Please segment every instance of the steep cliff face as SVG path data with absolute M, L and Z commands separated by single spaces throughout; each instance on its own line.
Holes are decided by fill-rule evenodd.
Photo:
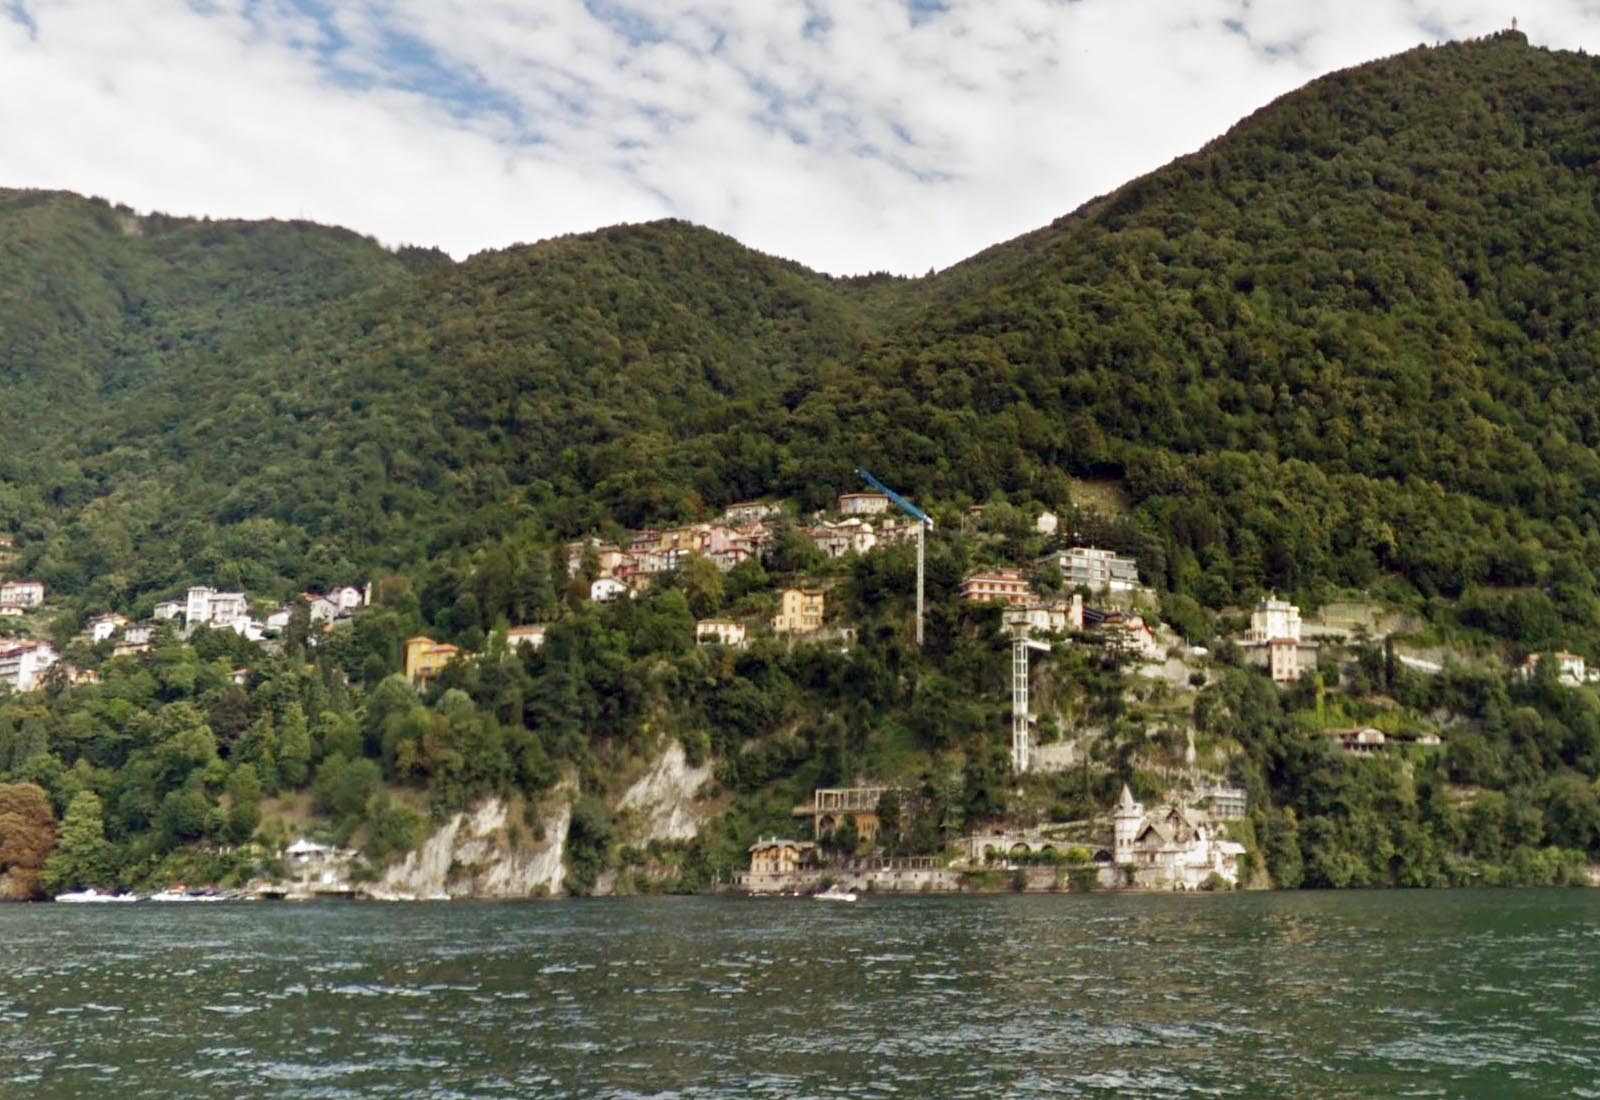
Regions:
M 540 841 L 525 841 L 509 806 L 502 799 L 490 799 L 449 819 L 416 850 L 388 869 L 366 892 L 377 898 L 408 899 L 451 897 L 514 899 L 561 895 L 566 889 L 568 842 L 577 787 L 570 779 L 556 788 L 541 821 Z M 625 843 L 643 845 L 653 841 L 692 840 L 717 808 L 700 795 L 712 775 L 712 765 L 689 766 L 682 744 L 672 741 L 643 775 L 626 789 L 616 804 Z M 604 895 L 616 889 L 616 874 L 607 871 L 589 891 Z
M 370 892 L 377 897 L 418 898 L 440 897 L 525 898 L 559 895 L 565 875 L 563 860 L 571 817 L 570 788 L 564 787 L 557 790 L 558 803 L 542 818 L 543 841 L 528 845 L 517 845 L 508 822 L 507 805 L 500 799 L 489 799 L 470 813 L 457 813 L 420 847 L 386 872 Z
M 682 743 L 673 741 L 646 774 L 629 787 L 618 803 L 618 810 L 630 813 L 633 824 L 632 835 L 635 842 L 691 840 L 696 836 L 709 811 L 705 806 L 697 803 L 697 797 L 713 772 L 709 763 L 696 767 L 689 766 Z

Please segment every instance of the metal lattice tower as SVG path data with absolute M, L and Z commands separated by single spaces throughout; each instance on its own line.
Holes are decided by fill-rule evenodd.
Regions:
M 1033 718 L 1030 708 L 1030 651 L 1049 652 L 1050 644 L 1030 638 L 1031 627 L 1024 614 L 1013 613 L 1006 616 L 1006 621 L 1013 634 L 1012 727 L 1012 747 L 1011 752 L 1013 768 L 1018 775 L 1027 773 L 1031 767 L 1032 726 Z

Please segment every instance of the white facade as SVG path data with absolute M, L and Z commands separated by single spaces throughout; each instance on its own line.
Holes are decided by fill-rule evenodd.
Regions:
M 838 511 L 844 515 L 875 515 L 885 513 L 889 508 L 889 499 L 881 493 L 846 493 L 838 497 Z
M 1037 533 L 1049 536 L 1056 534 L 1059 524 L 1059 519 L 1053 512 L 1045 511 L 1035 521 L 1035 529 Z
M 185 603 L 178 601 L 164 601 L 155 605 L 152 614 L 154 619 L 166 621 L 176 619 L 179 615 L 184 613 Z
M 740 524 L 753 523 L 781 513 L 781 507 L 775 503 L 763 501 L 750 501 L 729 505 L 722 514 L 721 518 L 724 522 Z
M 1085 587 L 1092 591 L 1131 592 L 1139 587 L 1136 559 L 1120 556 L 1109 550 L 1090 547 L 1074 547 L 1043 558 L 1040 564 L 1057 566 L 1068 588 Z
M 1271 597 L 1259 601 L 1252 613 L 1249 642 L 1258 644 L 1287 639 L 1297 643 L 1301 641 L 1301 621 L 1299 607 L 1288 602 Z
M 1132 868 L 1133 884 L 1147 888 L 1183 890 L 1199 889 L 1215 876 L 1232 887 L 1239 883 L 1238 857 L 1246 851 L 1241 844 L 1220 837 L 1207 815 L 1177 805 L 1165 806 L 1147 814 L 1125 785 L 1120 799 L 1113 811 L 1113 854 L 1116 865 Z
M 90 622 L 89 631 L 92 643 L 98 643 L 109 639 L 115 635 L 120 629 L 128 624 L 129 620 L 119 614 L 109 614 L 98 617 Z
M 43 603 L 45 590 L 42 582 L 25 580 L 0 583 L 0 605 L 23 608 L 37 607 Z
M 509 648 L 515 649 L 524 646 L 535 649 L 542 648 L 547 638 L 548 626 L 544 624 L 534 624 L 509 628 L 507 634 L 507 643 Z
M 856 517 L 838 523 L 822 522 L 807 530 L 808 536 L 823 553 L 832 558 L 839 558 L 851 553 L 868 553 L 876 544 L 877 540 L 872 526 Z
M 1075 592 L 1070 599 L 1035 604 L 1008 613 L 1007 621 L 1025 621 L 1032 630 L 1042 633 L 1064 634 L 1083 630 L 1084 603 L 1081 594 Z
M 744 623 L 730 620 L 703 620 L 696 623 L 696 641 L 701 644 L 719 644 L 732 647 L 744 647 L 747 639 L 747 628 Z
M 224 625 L 239 617 L 248 615 L 248 600 L 243 592 L 221 592 L 206 586 L 195 586 L 188 589 L 185 607 L 185 619 L 188 626 L 214 623 Z
M 49 643 L 27 642 L 0 651 L 0 684 L 8 685 L 14 691 L 21 693 L 33 691 L 39 686 L 44 674 L 58 659 L 57 651 Z
M 228 619 L 219 621 L 217 625 L 231 629 L 237 634 L 252 642 L 260 642 L 265 636 L 263 624 L 251 618 L 247 615 L 238 615 Z
M 348 613 L 368 604 L 369 585 L 364 588 L 359 588 L 352 586 L 345 586 L 331 590 L 324 597 L 335 604 L 341 614 Z
M 624 596 L 632 597 L 632 589 L 625 583 L 614 578 L 603 577 L 594 581 L 590 587 L 590 598 L 593 602 L 602 603 L 608 603 Z
M 303 595 L 308 607 L 309 622 L 313 624 L 331 623 L 340 614 L 340 605 L 328 597 L 308 593 Z

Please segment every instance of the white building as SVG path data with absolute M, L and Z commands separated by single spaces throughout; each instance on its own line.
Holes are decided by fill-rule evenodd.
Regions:
M 744 647 L 747 640 L 747 628 L 744 623 L 731 620 L 715 620 L 709 619 L 696 622 L 696 641 L 701 644 L 717 644 L 738 648 Z
M 185 610 L 185 619 L 188 626 L 207 624 L 227 624 L 237 618 L 248 614 L 248 600 L 243 592 L 221 592 L 206 586 L 195 586 L 188 589 Z
M 1134 886 L 1156 889 L 1191 890 L 1201 888 L 1213 875 L 1230 886 L 1238 885 L 1238 858 L 1245 850 L 1242 844 L 1221 838 L 1206 814 L 1177 805 L 1163 806 L 1148 814 L 1125 785 L 1113 814 L 1113 856 L 1116 866 L 1130 868 Z
M 1081 593 L 1074 593 L 1070 599 L 1042 601 L 1011 611 L 1006 618 L 1008 622 L 1026 622 L 1030 628 L 1039 633 L 1063 634 L 1082 631 L 1084 621 L 1084 605 Z
M 1249 644 L 1262 644 L 1285 638 L 1297 643 L 1302 639 L 1300 609 L 1289 602 L 1272 597 L 1260 600 L 1252 612 L 1249 639 Z
M 44 602 L 45 588 L 42 582 L 31 580 L 0 582 L 0 605 L 21 608 L 30 608 L 39 606 Z
M 312 625 L 331 623 L 340 615 L 340 605 L 334 600 L 328 597 L 311 593 L 303 593 L 302 598 L 307 604 L 309 621 Z
M 1093 592 L 1131 592 L 1139 588 L 1138 572 L 1136 559 L 1121 556 L 1109 550 L 1090 547 L 1073 547 L 1048 556 L 1040 561 L 1040 565 L 1053 565 L 1058 568 L 1068 588 L 1084 587 Z
M 15 692 L 24 693 L 32 691 L 39 687 L 44 675 L 58 660 L 58 653 L 50 644 L 42 642 L 11 643 L 7 648 L 0 649 L 0 684 L 7 685 Z
M 542 648 L 546 641 L 549 628 L 548 624 L 532 624 L 508 628 L 507 639 L 508 648 L 514 649 L 526 646 L 535 650 Z
M 633 589 L 629 585 L 618 579 L 609 577 L 602 577 L 592 582 L 590 589 L 590 599 L 597 603 L 607 603 L 612 602 L 624 596 L 631 598 L 633 594 Z
M 1055 534 L 1059 525 L 1059 519 L 1055 513 L 1048 511 L 1044 511 L 1037 518 L 1034 525 L 1036 532 L 1050 537 Z
M 370 591 L 371 587 L 370 583 L 362 588 L 351 586 L 338 587 L 324 594 L 324 598 L 334 603 L 341 615 L 352 613 L 370 602 Z
M 90 621 L 88 629 L 92 643 L 98 643 L 110 639 L 120 630 L 129 624 L 129 619 L 119 614 L 112 613 L 99 616 Z
M 847 493 L 839 496 L 837 509 L 842 515 L 851 516 L 879 515 L 888 511 L 890 502 L 886 496 L 880 493 L 870 492 L 868 493 Z
M 729 505 L 723 512 L 720 518 L 723 522 L 733 524 L 751 524 L 779 514 L 782 510 L 780 504 L 764 501 L 747 501 Z
M 259 642 L 266 636 L 263 624 L 247 615 L 238 615 L 228 619 L 218 621 L 216 625 L 230 629 L 248 641 Z
M 873 526 L 856 517 L 836 523 L 823 521 L 808 529 L 806 533 L 819 550 L 831 558 L 839 558 L 851 553 L 866 553 L 872 550 L 877 541 Z
M 1297 606 L 1274 597 L 1261 599 L 1252 611 L 1250 631 L 1241 646 L 1248 662 L 1267 670 L 1274 682 L 1282 684 L 1295 682 L 1306 671 L 1317 666 L 1317 644 L 1302 638 L 1300 610 Z
M 154 619 L 166 621 L 175 619 L 185 611 L 185 603 L 178 601 L 163 601 L 155 605 L 152 614 Z
M 1557 667 L 1557 682 L 1567 686 L 1580 686 L 1588 682 L 1593 682 L 1600 677 L 1586 668 L 1586 660 L 1583 656 L 1567 652 L 1558 652 L 1553 654 Z M 1535 674 L 1542 661 L 1542 654 L 1535 653 L 1529 655 L 1522 667 L 1521 672 L 1524 678 L 1531 679 Z

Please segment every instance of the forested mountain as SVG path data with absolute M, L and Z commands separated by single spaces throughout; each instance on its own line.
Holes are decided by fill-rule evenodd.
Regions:
M 863 461 L 929 498 L 1065 497 L 1064 473 L 1126 475 L 1164 582 L 1214 604 L 1260 586 L 1364 585 L 1393 570 L 1427 593 L 1559 579 L 1590 595 L 1596 491 L 1596 195 L 1600 79 L 1590 58 L 1534 49 L 1511 32 L 1486 41 L 1413 52 L 1321 80 L 1259 112 L 1210 146 L 1043 229 L 926 280 L 833 280 L 751 252 L 716 234 L 674 222 L 621 228 L 449 262 L 407 262 L 349 234 L 307 226 L 146 220 L 61 195 L 12 194 L 2 207 L 7 402 L 53 415 L 7 418 L 9 481 L 0 521 L 28 529 L 36 572 L 66 591 L 98 584 L 114 565 L 121 600 L 171 581 L 155 562 L 108 561 L 104 541 L 139 541 L 154 560 L 186 523 L 207 532 L 182 555 L 224 580 L 290 583 L 313 546 L 361 566 L 414 567 L 428 551 L 524 522 L 572 536 L 609 518 L 629 525 L 684 517 L 764 491 L 819 504 Z
M 1212 613 L 1276 589 L 1312 606 L 1339 590 L 1378 590 L 1448 628 L 1600 657 L 1600 260 L 1600 71 L 1586 55 L 1535 49 L 1513 31 L 1475 42 L 1420 49 L 1322 79 L 1266 107 L 1208 146 L 1041 229 L 925 279 L 826 277 L 680 221 L 621 227 L 453 260 L 428 250 L 389 251 L 352 233 L 299 223 L 190 222 L 56 193 L 0 192 L 0 523 L 18 542 L 14 572 L 40 577 L 73 612 L 139 612 L 195 581 L 276 597 L 367 576 L 390 575 L 387 625 L 339 644 L 358 694 L 397 668 L 396 636 L 411 628 L 476 645 L 499 623 L 554 613 L 565 599 L 557 545 L 570 537 L 705 517 L 731 501 L 767 495 L 809 512 L 856 485 L 854 466 L 869 466 L 944 516 L 988 499 L 1070 508 L 1072 476 L 1119 480 L 1132 509 L 1107 535 L 1134 552 L 1165 608 L 1204 634 Z M 973 752 L 993 716 L 981 694 L 1003 681 L 990 623 L 937 610 L 930 655 L 915 656 L 889 612 L 909 562 L 857 565 L 845 604 L 880 640 L 871 670 L 768 655 L 758 671 L 678 667 L 669 680 L 652 661 L 680 644 L 641 644 L 749 596 L 753 582 L 629 610 L 572 609 L 572 635 L 508 679 L 458 684 L 518 749 L 451 792 L 551 783 L 555 761 L 584 762 L 583 736 L 671 731 L 736 764 L 728 782 L 770 811 L 788 795 L 770 783 L 848 777 L 847 757 L 914 769 L 914 753 Z M 1451 780 L 1533 792 L 1549 768 L 1593 780 L 1600 756 L 1594 707 L 1510 734 L 1505 685 L 1397 688 L 1391 659 L 1377 682 L 1416 708 L 1456 707 L 1474 721 L 1471 763 L 1452 758 Z M 1307 786 L 1315 767 L 1284 741 L 1296 706 L 1238 686 L 1195 713 L 1203 731 L 1246 744 L 1243 782 L 1319 819 L 1343 798 Z M 396 767 L 395 733 L 367 717 L 364 738 L 331 733 L 341 752 L 382 760 L 386 780 L 432 782 L 427 768 Z M 994 554 L 953 541 L 934 547 L 934 590 L 949 597 L 962 569 Z M 150 730 L 91 759 L 111 800 L 117 768 L 162 738 Z M 188 672 L 154 696 L 214 707 L 222 685 Z M 1116 689 L 1085 665 L 1074 673 L 1109 726 L 1123 720 Z M 116 820 L 130 838 L 155 819 L 159 788 Z M 326 653 L 300 724 L 338 690 Z M 25 744 L 74 762 L 42 716 Z M 0 751 L 0 774 L 23 775 L 21 741 Z M 1406 821 L 1446 812 L 1411 791 Z M 1272 736 L 1254 743 L 1236 724 L 1243 712 Z M 1507 772 L 1506 756 L 1531 743 L 1529 762 Z M 446 724 L 472 726 L 458 699 Z M 331 752 L 317 734 L 308 763 Z M 1325 860 L 1310 880 L 1339 878 Z

